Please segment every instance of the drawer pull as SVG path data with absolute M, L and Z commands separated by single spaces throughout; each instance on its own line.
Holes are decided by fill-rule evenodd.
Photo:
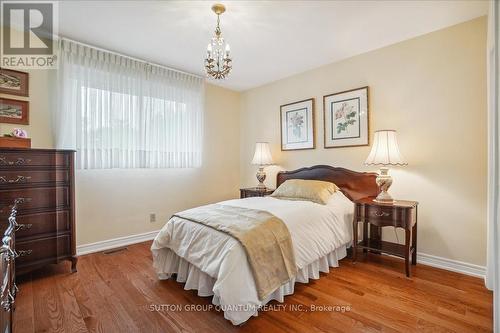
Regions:
M 16 199 L 16 203 L 21 204 L 25 203 L 33 201 L 31 200 L 33 199 L 29 197 L 25 198 L 21 197 Z
M 29 223 L 31 224 L 19 224 L 17 227 L 16 231 L 24 230 L 28 230 L 32 228 L 33 224 Z
M 32 161 L 30 159 L 26 159 L 21 157 L 17 158 L 15 161 L 11 161 L 7 160 L 7 158 L 3 156 L 1 156 L 0 159 L 0 165 L 23 165 L 28 164 Z
M 390 215 L 389 213 L 385 212 L 381 211 L 383 212 L 375 212 L 372 214 L 378 217 L 385 217 Z
M 28 250 L 21 250 L 17 251 L 17 256 L 19 257 L 28 256 L 32 254 L 32 250 L 30 249 Z
M 20 183 L 24 183 L 29 182 L 27 181 L 31 179 L 31 176 L 26 176 L 18 175 L 16 179 L 8 179 L 4 176 L 0 176 L 0 183 L 7 183 L 11 184 Z

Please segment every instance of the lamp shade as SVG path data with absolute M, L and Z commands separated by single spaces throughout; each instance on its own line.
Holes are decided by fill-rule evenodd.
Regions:
M 397 134 L 395 130 L 379 130 L 374 133 L 374 141 L 369 155 L 365 162 L 365 165 L 407 165 L 405 159 L 400 152 L 397 139 Z
M 256 144 L 255 151 L 251 164 L 256 165 L 272 165 L 273 163 L 272 156 L 270 151 L 269 144 L 268 142 L 257 142 Z

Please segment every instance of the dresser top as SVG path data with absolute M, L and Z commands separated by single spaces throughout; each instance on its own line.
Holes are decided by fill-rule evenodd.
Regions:
M 58 149 L 40 148 L 0 148 L 0 152 L 76 152 L 76 150 L 64 149 Z

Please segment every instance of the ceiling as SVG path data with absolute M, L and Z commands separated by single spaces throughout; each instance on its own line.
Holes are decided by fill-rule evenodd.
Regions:
M 221 17 L 222 33 L 231 46 L 233 61 L 233 71 L 228 79 L 212 83 L 240 91 L 255 87 L 298 73 L 452 25 L 487 14 L 488 1 L 451 1 L 222 1 L 228 9 Z M 216 18 L 210 8 L 215 1 L 65 1 L 59 3 L 59 31 L 60 35 L 89 44 L 195 74 L 203 75 L 203 60 L 208 42 L 215 28 Z

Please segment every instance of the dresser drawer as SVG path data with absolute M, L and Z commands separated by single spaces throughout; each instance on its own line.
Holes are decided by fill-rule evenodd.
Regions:
M 62 235 L 64 236 L 50 237 L 36 240 L 26 241 L 20 241 L 16 240 L 16 252 L 20 255 L 16 260 L 16 266 L 21 267 L 27 265 L 33 262 L 50 259 L 54 259 L 54 261 L 61 257 L 67 257 L 71 255 L 71 242 L 70 235 Z
M 19 215 L 15 218 L 20 228 L 16 232 L 16 239 L 21 242 L 23 238 L 29 237 L 31 238 L 44 234 L 54 234 L 70 231 L 71 225 L 70 213 L 67 209 L 62 211 L 47 212 L 23 215 Z M 7 226 L 6 218 L 2 220 L 2 227 Z
M 36 170 L 22 171 L 0 170 L 0 187 L 3 187 L 19 185 L 35 185 L 43 183 L 67 183 L 70 177 L 69 170 L 63 170 L 37 171 Z
M 27 152 L 20 151 L 6 152 L 4 151 L 0 153 L 0 168 L 33 167 L 56 166 L 63 167 L 69 167 L 70 163 L 69 156 L 70 158 L 71 154 L 66 154 L 62 152 L 43 152 L 25 151 Z
M 0 189 L 0 200 L 3 202 L 12 202 L 18 198 L 23 198 L 26 200 L 21 204 L 19 206 L 19 214 L 23 214 L 25 211 L 33 209 L 44 209 L 60 207 L 69 207 L 70 203 L 70 194 L 69 187 L 65 186 L 59 187 L 44 187 L 20 189 L 6 189 L 4 190 Z

